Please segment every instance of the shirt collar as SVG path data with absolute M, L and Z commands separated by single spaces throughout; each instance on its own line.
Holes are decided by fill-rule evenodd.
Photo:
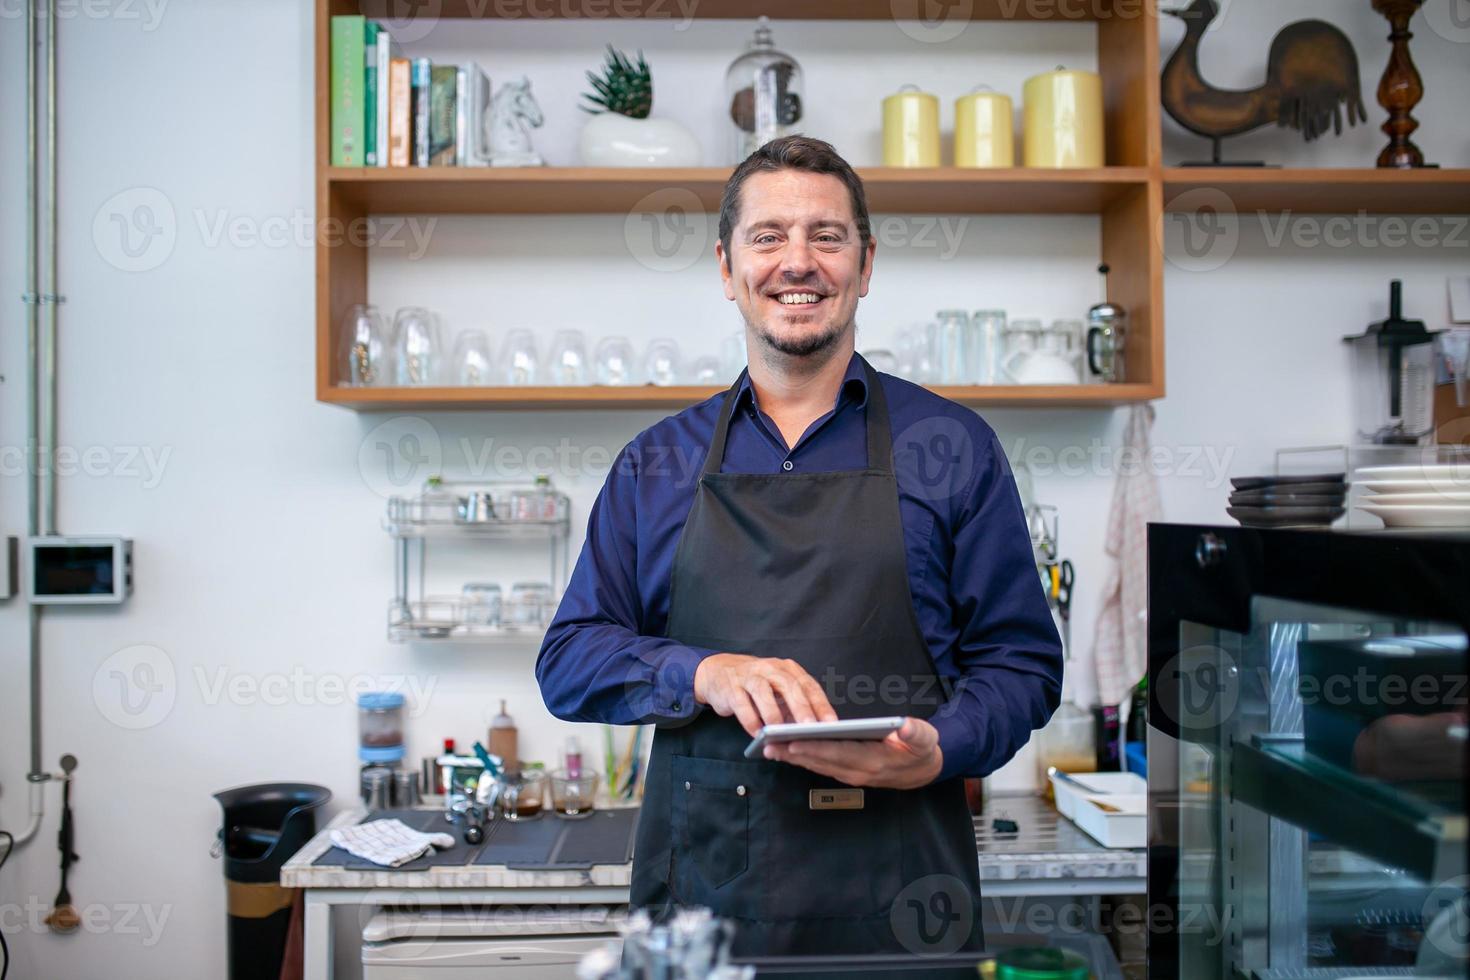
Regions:
M 865 407 L 868 393 L 868 383 L 864 360 L 855 351 L 850 360 L 840 388 L 835 408 L 840 407 L 844 399 L 850 400 L 859 408 Z M 736 394 L 736 408 L 741 408 L 748 404 L 755 404 L 755 393 L 751 383 L 748 370 L 742 372 Z

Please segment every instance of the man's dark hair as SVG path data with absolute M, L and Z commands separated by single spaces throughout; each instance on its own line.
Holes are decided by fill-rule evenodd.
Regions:
M 789 169 L 837 176 L 847 187 L 861 242 L 864 247 L 862 262 L 866 262 L 866 246 L 871 237 L 870 220 L 862 181 L 850 165 L 825 141 L 801 135 L 791 135 L 768 141 L 738 165 L 725 186 L 720 207 L 718 231 L 729 267 L 733 229 L 739 219 L 740 195 L 744 183 L 751 174 Z

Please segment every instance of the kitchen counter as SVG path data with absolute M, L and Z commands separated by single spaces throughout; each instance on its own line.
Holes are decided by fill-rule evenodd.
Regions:
M 304 932 L 305 980 L 331 980 L 333 959 L 331 910 L 333 906 L 418 906 L 493 905 L 526 906 L 626 905 L 631 877 L 631 863 L 594 865 L 585 870 L 525 871 L 498 865 L 441 866 L 422 870 L 365 870 L 312 864 L 331 847 L 330 830 L 361 822 L 368 812 L 361 805 L 341 812 L 281 868 L 281 885 L 305 890 Z M 974 820 L 982 889 L 985 898 L 1143 894 L 1146 890 L 1146 853 L 1144 849 L 1108 849 L 1094 841 L 1040 798 L 1028 793 L 988 797 L 984 813 Z M 991 825 L 995 817 L 1006 817 L 1018 823 L 1017 833 L 997 833 Z

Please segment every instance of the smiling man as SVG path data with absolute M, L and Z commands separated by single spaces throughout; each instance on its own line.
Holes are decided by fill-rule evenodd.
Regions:
M 1062 658 L 1059 639 L 1041 588 L 1017 491 L 994 433 L 974 412 L 897 378 L 877 373 L 855 351 L 855 313 L 873 274 L 876 249 L 861 180 L 830 144 L 796 135 L 769 142 L 738 166 L 724 190 L 716 251 L 724 291 L 744 319 L 750 364 L 729 390 L 641 432 L 616 462 L 589 519 L 586 543 L 536 664 L 545 703 L 557 717 L 584 722 L 657 724 L 634 857 L 632 903 L 660 915 L 677 906 L 706 905 L 737 925 L 736 951 L 745 955 L 952 951 L 980 947 L 978 860 L 961 777 L 987 774 L 1012 757 L 1059 703 Z M 746 760 L 742 750 L 765 723 L 905 716 L 904 726 L 881 741 L 816 741 L 768 747 L 764 759 Z M 703 464 L 697 479 L 668 465 L 681 458 Z

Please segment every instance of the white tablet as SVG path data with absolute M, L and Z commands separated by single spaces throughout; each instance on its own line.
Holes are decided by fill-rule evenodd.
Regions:
M 840 720 L 835 722 L 779 723 L 764 726 L 743 752 L 746 758 L 759 758 L 767 744 L 812 740 L 880 740 L 890 733 L 902 727 L 905 719 L 899 715 L 869 719 Z

